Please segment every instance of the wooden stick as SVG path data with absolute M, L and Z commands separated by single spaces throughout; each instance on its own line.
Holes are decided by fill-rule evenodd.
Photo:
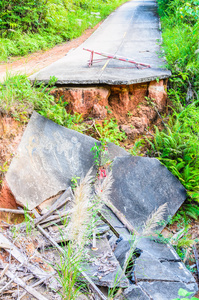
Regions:
M 1 208 L 0 207 L 0 212 L 6 212 L 16 214 L 24 214 L 24 211 L 24 210 L 13 209 Z M 26 211 L 25 213 L 32 214 L 33 214 L 32 211 Z
M 15 280 L 13 279 L 11 279 L 0 291 L 0 295 L 3 291 L 4 290 Z
M 9 268 L 9 264 L 6 264 L 6 265 L 2 271 L 0 275 L 1 276 L 1 280 L 8 269 Z
M 6 275 L 17 284 L 19 285 L 24 289 L 30 294 L 36 298 L 36 299 L 41 300 L 48 300 L 48 299 L 34 289 L 33 287 L 26 285 L 27 284 L 23 282 L 20 278 L 15 275 L 17 274 L 14 274 L 9 271 L 8 272 L 7 270 Z
M 69 211 L 65 211 L 59 214 L 54 215 L 50 216 L 44 220 L 40 222 L 40 225 L 42 225 L 48 222 L 57 220 L 61 220 L 62 219 L 59 219 L 63 217 L 71 214 L 73 210 L 67 210 Z
M 28 258 L 24 253 L 20 252 L 18 248 L 12 243 L 1 233 L 0 234 L 0 240 L 4 243 L 9 244 L 11 248 L 5 250 L 8 252 L 16 259 L 22 264 L 26 265 L 27 268 L 34 274 L 36 278 L 44 279 L 49 279 L 57 272 L 46 273 L 45 271 L 38 267 L 28 262 Z M 58 284 L 59 283 L 54 280 L 51 282 L 49 282 L 49 287 L 54 290 L 57 289 Z M 34 220 L 31 218 L 30 216 L 31 220 Z M 29 216 L 28 214 L 27 216 Z
M 122 213 L 110 202 L 107 202 L 105 203 L 117 217 L 126 227 L 131 233 L 136 233 L 135 229 L 134 228 L 128 221 Z
M 70 186 L 57 200 L 51 207 L 47 213 L 40 217 L 34 220 L 34 222 L 35 226 L 40 223 L 41 223 L 41 221 L 45 219 L 50 215 L 56 210 L 60 208 L 69 201 L 71 200 L 72 192 Z
M 120 236 L 119 232 L 115 229 L 105 216 L 100 212 L 98 212 L 98 215 L 101 217 L 102 221 L 103 221 L 110 227 L 111 231 L 115 234 L 118 239 Z
M 31 285 L 32 288 L 37 286 L 41 284 L 45 281 L 44 279 L 40 279 L 40 280 Z M 26 294 L 27 292 L 26 291 L 20 296 L 19 296 L 17 300 L 21 300 Z

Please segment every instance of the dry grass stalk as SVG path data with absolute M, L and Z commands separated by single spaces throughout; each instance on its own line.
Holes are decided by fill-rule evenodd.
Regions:
M 98 204 L 97 209 L 100 210 L 101 210 L 102 206 L 107 203 L 107 204 L 110 203 L 110 196 L 113 182 L 114 182 L 112 174 L 112 172 L 109 172 L 103 180 L 99 179 L 97 180 L 95 186 L 96 198 L 95 202 L 99 203 Z
M 87 225 L 89 222 L 89 210 L 91 207 L 91 199 L 92 193 L 91 186 L 93 179 L 91 175 L 92 171 L 92 169 L 90 169 L 85 177 L 80 183 L 75 190 L 74 200 L 73 205 L 73 211 L 70 224 L 72 233 L 73 241 L 79 245 L 82 245 Z
M 144 236 L 148 236 L 154 233 L 154 230 L 157 226 L 159 222 L 163 220 L 163 217 L 166 211 L 167 207 L 167 203 L 166 203 L 162 205 L 149 216 L 145 224 L 141 235 Z

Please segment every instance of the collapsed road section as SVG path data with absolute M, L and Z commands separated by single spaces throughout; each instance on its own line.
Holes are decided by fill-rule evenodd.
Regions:
M 27 292 L 36 299 L 61 299 L 60 293 L 64 296 L 64 287 L 59 278 L 59 273 L 64 279 L 63 258 L 67 267 L 74 255 L 67 256 L 69 244 L 76 244 L 76 255 L 83 252 L 85 257 L 76 267 L 79 273 L 77 279 L 86 283 L 89 291 L 85 299 L 108 299 L 108 290 L 114 291 L 119 289 L 119 293 L 114 293 L 114 299 L 172 300 L 176 297 L 180 287 L 195 294 L 198 288 L 194 278 L 185 266 L 171 245 L 162 243 L 156 236 L 156 231 L 161 231 L 165 226 L 169 217 L 174 215 L 177 210 L 186 199 L 186 191 L 180 183 L 157 159 L 144 157 L 134 157 L 130 155 L 123 149 L 111 143 L 100 153 L 99 164 L 95 162 L 91 149 L 94 145 L 101 147 L 100 142 L 87 136 L 56 124 L 34 112 L 21 140 L 18 150 L 13 159 L 7 174 L 6 179 L 18 205 L 27 208 L 24 210 L 18 209 L 18 213 L 25 214 L 26 222 L 21 224 L 6 226 L 0 237 L 2 279 L 0 289 L 3 299 L 15 299 L 16 293 L 22 299 Z M 8 277 L 10 281 L 5 285 Z M 5 298 L 8 293 L 10 298 Z
M 65 107 L 68 113 L 79 113 L 85 118 L 93 117 L 102 120 L 110 117 L 116 119 L 124 132 L 131 138 L 144 133 L 149 126 L 154 123 L 160 113 L 164 112 L 167 105 L 167 81 L 171 74 L 171 72 L 165 68 L 165 62 L 161 48 L 162 39 L 156 1 L 141 0 L 143 1 L 130 1 L 124 4 L 109 16 L 103 23 L 82 45 L 70 52 L 63 58 L 35 74 L 30 77 L 31 81 L 43 82 L 48 84 L 51 78 L 56 78 L 56 88 L 50 93 L 55 97 L 56 101 L 62 101 L 66 103 Z M 93 53 L 83 50 L 90 49 Z M 87 66 L 92 61 L 92 65 Z M 93 55 L 92 60 L 90 55 Z

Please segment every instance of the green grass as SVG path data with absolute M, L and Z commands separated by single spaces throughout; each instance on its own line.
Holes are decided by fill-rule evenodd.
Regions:
M 192 204 L 199 203 L 199 129 L 199 110 L 198 106 L 199 102 L 198 101 L 183 108 L 181 112 L 174 112 L 172 116 L 170 116 L 168 123 L 167 128 L 161 131 L 156 127 L 155 135 L 153 141 L 149 141 L 152 151 L 150 152 L 150 156 L 158 157 L 163 164 L 177 177 L 187 190 L 189 198 L 188 197 L 188 202 L 185 207 L 190 216 L 196 219 L 199 215 L 199 210 Z M 189 205 L 191 201 L 192 206 Z
M 44 8 L 42 5 L 36 9 L 30 0 L 29 4 L 21 2 L 17 5 L 13 0 L 9 0 L 10 4 L 10 14 L 5 4 L 0 13 L 0 61 L 7 61 L 8 58 L 12 56 L 23 56 L 41 49 L 45 50 L 57 44 L 77 37 L 81 35 L 85 29 L 94 27 L 99 22 L 109 15 L 113 10 L 126 1 L 127 0 L 104 0 L 92 1 L 88 0 L 72 2 L 70 1 L 48 0 Z M 19 10 L 20 5 L 24 8 L 23 11 Z M 42 0 L 37 0 L 37 2 L 41 4 Z M 42 18 L 39 24 L 40 16 L 42 14 Z M 32 13 L 36 10 L 35 14 Z
M 163 46 L 166 56 L 169 69 L 172 71 L 172 77 L 170 81 L 170 88 L 171 86 L 170 94 L 173 101 L 180 97 L 182 104 L 186 105 L 199 97 L 199 51 L 197 51 L 199 48 L 199 0 L 192 0 L 188 2 L 177 0 L 158 0 L 159 8 L 159 12 L 161 19 L 161 23 L 163 31 Z M 186 99 L 187 94 L 191 87 L 191 89 L 193 96 Z
M 52 78 L 50 83 L 47 87 L 40 83 L 40 86 L 32 86 L 26 75 L 17 75 L 11 76 L 7 75 L 7 77 L 4 83 L 0 83 L 0 111 L 6 114 L 11 116 L 17 120 L 24 123 L 28 122 L 28 121 L 34 109 L 35 110 L 42 115 L 47 118 L 61 125 L 71 128 L 77 124 L 82 122 L 82 117 L 77 113 L 73 115 L 67 113 L 65 109 L 65 104 L 61 101 L 56 103 L 53 96 L 49 94 L 50 90 L 51 82 L 53 83 L 56 80 Z
M 188 198 L 180 212 L 181 215 L 185 214 L 191 218 L 198 219 L 199 215 L 199 143 L 199 71 L 199 17 L 198 0 L 192 0 L 188 2 L 177 0 L 158 0 L 159 12 L 161 19 L 163 35 L 163 46 L 166 56 L 168 68 L 172 71 L 172 76 L 169 80 L 169 84 L 168 94 L 171 105 L 175 108 L 167 119 L 166 129 L 160 130 L 156 127 L 154 137 L 148 141 L 148 150 L 147 155 L 158 158 L 180 181 L 186 189 L 188 194 Z M 146 143 L 145 145 L 137 143 L 136 154 L 140 149 L 146 148 Z

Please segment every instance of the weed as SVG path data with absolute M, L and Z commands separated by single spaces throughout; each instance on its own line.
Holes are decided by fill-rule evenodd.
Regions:
M 97 145 L 97 143 L 92 147 L 90 151 L 93 152 L 93 156 L 95 164 L 98 169 L 101 167 L 105 166 L 109 160 L 108 157 L 108 153 L 107 142 L 103 140 L 102 140 L 100 145 Z
M 0 164 L 0 186 L 1 186 L 3 179 L 4 175 L 7 171 L 8 169 L 8 165 L 7 167 L 8 162 L 6 162 L 8 161 L 4 162 L 2 166 Z
M 141 152 L 141 150 L 146 143 L 144 139 L 139 139 L 135 141 L 134 145 L 129 151 L 131 155 L 135 156 L 142 155 Z
M 28 212 L 28 206 L 25 208 L 24 206 L 24 214 L 26 229 L 26 233 L 27 235 L 31 235 L 33 227 L 31 223 L 31 220 L 30 219 L 27 210 Z
M 77 250 L 72 243 L 68 243 L 67 247 L 65 247 L 64 255 L 60 256 L 60 263 L 56 265 L 58 276 L 58 280 L 62 287 L 62 291 L 60 292 L 59 293 L 64 300 L 73 300 L 77 299 L 77 297 L 82 286 L 83 285 L 78 285 L 78 280 L 81 274 L 80 271 L 80 265 L 82 261 L 82 255 L 81 251 L 77 251 Z
M 78 185 L 78 180 L 79 182 L 80 178 L 81 177 L 75 176 L 71 178 L 71 187 L 74 191 Z
M 196 300 L 199 298 L 193 297 L 190 298 L 189 296 L 190 296 L 194 293 L 192 292 L 188 292 L 187 290 L 180 288 L 178 291 L 178 295 L 181 296 L 172 300 Z M 182 297 L 184 298 L 181 298 Z
M 116 144 L 116 145 L 120 145 L 119 141 L 122 141 L 126 139 L 127 137 L 125 133 L 120 131 L 116 120 L 114 119 L 109 120 L 104 120 L 103 125 L 97 124 L 95 125 L 99 134 L 100 134 L 100 139 L 101 141 L 112 142 Z
M 0 105 L 0 109 L 7 114 L 13 117 L 17 120 L 26 123 L 34 110 L 35 110 L 42 115 L 47 118 L 63 126 L 80 131 L 81 131 L 80 125 L 83 120 L 81 115 L 77 113 L 72 115 L 67 113 L 65 109 L 65 104 L 61 100 L 56 103 L 52 95 L 49 94 L 51 90 L 49 87 L 56 81 L 56 77 L 51 77 L 49 85 L 45 86 L 44 84 L 36 85 L 32 86 L 26 75 L 16 75 L 12 76 L 7 74 L 6 80 L 2 83 L 0 83 L 0 96 L 1 100 Z
M 112 114 L 112 111 L 107 107 L 109 106 L 105 106 L 105 107 L 107 110 L 108 114 Z
M 178 113 L 174 111 L 172 116 L 170 116 L 166 130 L 160 131 L 156 126 L 154 140 L 149 142 L 153 151 L 152 155 L 158 157 L 163 164 L 180 180 L 187 190 L 189 198 L 189 201 L 199 202 L 198 184 L 199 180 L 199 159 L 198 155 L 199 147 L 198 139 L 199 133 L 199 117 L 198 102 L 195 102 L 182 109 L 182 111 Z M 195 218 L 197 218 L 199 214 L 199 208 L 195 205 L 192 206 L 187 203 L 186 208 L 189 215 Z

